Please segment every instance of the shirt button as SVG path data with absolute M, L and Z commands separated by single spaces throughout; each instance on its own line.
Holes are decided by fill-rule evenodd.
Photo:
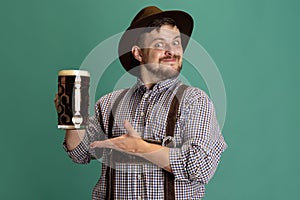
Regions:
M 148 92 L 147 94 L 146 92 L 144 95 L 145 98 L 148 98 L 149 96 Z
M 142 200 L 142 197 L 140 196 L 138 196 L 138 200 Z
M 138 180 L 141 180 L 141 175 L 138 175 Z
M 141 116 L 144 116 L 146 114 L 143 112 L 141 112 Z

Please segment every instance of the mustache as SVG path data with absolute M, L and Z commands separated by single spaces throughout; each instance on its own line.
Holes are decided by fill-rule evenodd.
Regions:
M 159 61 L 161 61 L 167 59 L 176 59 L 176 60 L 181 58 L 181 56 L 179 55 L 173 55 L 171 56 L 165 56 L 159 59 Z

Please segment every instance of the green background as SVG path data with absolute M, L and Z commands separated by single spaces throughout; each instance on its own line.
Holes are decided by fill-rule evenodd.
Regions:
M 11 1 L 1 0 L 0 6 L 1 104 L 1 132 L 0 199 L 91 199 L 91 191 L 100 174 L 99 162 L 84 166 L 72 163 L 65 154 L 61 145 L 65 133 L 57 129 L 56 113 L 53 104 L 53 100 L 57 85 L 57 74 L 59 70 L 69 68 L 78 68 L 82 62 L 92 49 L 107 38 L 124 30 L 137 12 L 146 5 L 156 5 L 164 9 L 179 9 L 187 11 L 195 18 L 195 28 L 192 37 L 204 47 L 218 66 L 226 88 L 227 100 L 227 114 L 223 133 L 229 147 L 223 155 L 216 174 L 207 186 L 206 200 L 300 199 L 300 195 L 298 187 L 300 175 L 299 138 L 299 62 L 300 42 L 299 13 L 300 3 L 296 0 L 187 0 L 158 0 L 152 2 L 148 0 L 55 0 L 47 1 L 43 0 Z M 101 81 L 103 87 L 98 90 L 97 97 L 111 90 L 113 84 L 124 71 L 119 70 L 115 73 L 111 69 Z M 198 81 L 192 81 L 194 85 L 206 89 L 200 77 Z M 112 64 L 116 68 L 121 68 L 117 60 Z M 186 68 L 184 74 L 194 76 Z

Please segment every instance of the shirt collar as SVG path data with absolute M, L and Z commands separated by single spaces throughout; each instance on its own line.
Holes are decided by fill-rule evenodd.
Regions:
M 152 89 L 153 92 L 157 92 L 159 93 L 164 91 L 168 89 L 174 85 L 175 85 L 179 82 L 179 78 L 177 75 L 176 77 L 164 80 L 157 83 L 156 83 Z M 137 81 L 135 88 L 135 90 L 142 93 L 142 94 L 149 90 L 145 85 L 143 81 L 138 78 Z

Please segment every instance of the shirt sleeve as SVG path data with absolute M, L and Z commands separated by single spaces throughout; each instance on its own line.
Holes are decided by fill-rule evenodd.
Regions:
M 89 120 L 88 125 L 86 129 L 86 133 L 83 139 L 79 145 L 74 149 L 72 150 L 68 150 L 66 146 L 66 142 L 64 139 L 63 146 L 63 147 L 66 152 L 71 159 L 76 163 L 83 164 L 87 164 L 89 163 L 91 159 L 99 159 L 102 157 L 103 149 L 98 148 L 94 149 L 90 149 L 89 146 L 91 142 L 99 140 L 103 140 L 105 136 L 104 135 L 98 120 L 96 116 L 93 116 L 89 118 Z
M 220 159 L 221 153 L 225 150 L 227 146 L 221 133 L 219 127 L 215 114 L 214 106 L 206 94 L 202 90 L 193 89 L 184 100 L 184 105 L 181 106 L 182 110 L 181 119 L 183 119 L 181 123 L 181 133 L 183 140 L 181 147 L 170 149 L 170 164 L 174 174 L 175 179 L 185 181 L 198 181 L 206 185 L 213 175 L 216 169 Z

